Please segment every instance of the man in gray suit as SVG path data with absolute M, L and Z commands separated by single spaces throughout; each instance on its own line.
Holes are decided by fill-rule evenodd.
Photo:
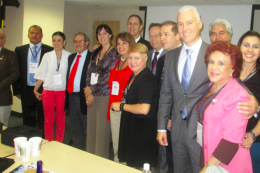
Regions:
M 188 173 L 192 172 L 196 173 L 200 171 L 199 163 L 200 157 L 200 147 L 196 140 L 197 114 L 195 108 L 196 104 L 208 87 L 209 81 L 206 71 L 206 66 L 204 62 L 204 55 L 208 46 L 200 37 L 200 30 L 202 27 L 202 22 L 199 14 L 196 8 L 191 6 L 184 6 L 179 11 L 177 20 L 178 22 L 178 31 L 183 41 L 183 46 L 177 48 L 166 53 L 164 78 L 161 90 L 158 115 L 158 132 L 157 139 L 161 145 L 166 146 L 168 145 L 166 132 L 166 128 L 168 120 L 168 117 L 172 111 L 171 134 L 173 152 L 174 172 L 179 173 Z M 189 51 L 188 55 L 186 52 L 187 48 Z
M 156 69 L 156 66 L 157 62 L 161 56 L 165 55 L 166 51 L 162 48 L 160 37 L 160 30 L 161 24 L 157 23 L 151 23 L 149 27 L 149 39 L 150 43 L 153 48 L 148 53 L 147 67 L 152 71 L 155 76 Z

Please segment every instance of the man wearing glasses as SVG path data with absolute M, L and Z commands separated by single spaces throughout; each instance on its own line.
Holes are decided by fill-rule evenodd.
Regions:
M 91 56 L 91 52 L 88 50 L 89 40 L 88 36 L 85 33 L 79 32 L 76 33 L 73 41 L 74 47 L 77 52 L 70 55 L 68 59 L 67 85 L 66 95 L 65 108 L 70 108 L 70 121 L 72 141 L 72 146 L 85 151 L 86 149 L 86 141 L 87 109 L 84 91 L 84 89 L 86 86 L 86 73 Z

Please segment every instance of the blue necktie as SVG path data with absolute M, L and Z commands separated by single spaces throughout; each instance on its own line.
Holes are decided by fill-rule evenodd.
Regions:
M 29 63 L 37 63 L 37 47 L 39 46 L 35 46 L 34 45 L 32 54 L 31 58 L 31 62 Z M 34 77 L 35 73 L 30 73 L 29 76 L 29 81 L 34 84 L 36 83 L 36 79 Z
M 191 58 L 192 50 L 190 49 L 186 49 L 187 57 L 186 61 L 184 65 L 183 71 L 181 84 L 185 92 L 186 92 L 190 79 L 191 75 Z M 184 106 L 183 113 L 182 117 L 183 115 L 183 119 L 185 119 L 187 116 L 187 111 L 185 105 Z

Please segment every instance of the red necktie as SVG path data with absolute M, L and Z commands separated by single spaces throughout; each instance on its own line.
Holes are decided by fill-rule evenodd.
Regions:
M 70 73 L 70 75 L 68 81 L 67 90 L 69 93 L 70 95 L 73 91 L 74 87 L 74 81 L 76 74 L 79 62 L 79 57 L 80 59 L 81 55 L 77 55 L 77 58 L 75 63 Z

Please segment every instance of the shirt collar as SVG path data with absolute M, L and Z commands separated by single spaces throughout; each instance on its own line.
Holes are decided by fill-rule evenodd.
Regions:
M 139 36 L 136 40 L 135 38 L 135 41 L 137 44 L 140 39 L 140 34 Z
M 77 52 L 77 55 L 81 55 L 81 57 L 86 57 L 88 50 L 87 48 L 85 51 L 80 54 Z
M 201 36 L 198 41 L 190 47 L 188 47 L 183 41 L 183 48 L 184 50 L 189 49 L 190 49 L 194 52 L 198 53 L 198 52 L 200 49 L 202 42 Z
M 37 46 L 37 50 L 40 50 L 38 49 L 42 46 L 42 42 L 38 43 L 36 46 Z M 32 49 L 35 45 L 31 43 L 29 45 L 31 49 Z

